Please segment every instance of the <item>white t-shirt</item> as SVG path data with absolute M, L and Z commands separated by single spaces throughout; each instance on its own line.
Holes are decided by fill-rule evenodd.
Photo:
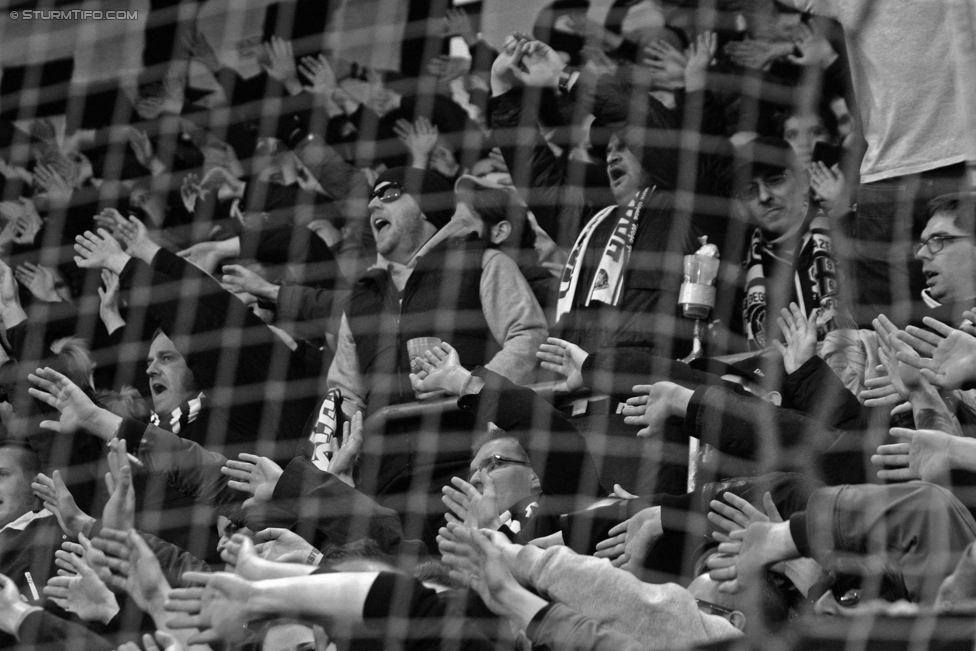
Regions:
M 865 183 L 939 168 L 965 161 L 964 138 L 966 123 L 959 108 L 956 84 L 956 66 L 961 65 L 954 50 L 949 11 L 946 0 L 789 0 L 799 9 L 838 20 L 844 30 L 857 102 L 868 147 L 861 165 L 861 182 Z M 971 69 L 967 74 L 976 75 Z

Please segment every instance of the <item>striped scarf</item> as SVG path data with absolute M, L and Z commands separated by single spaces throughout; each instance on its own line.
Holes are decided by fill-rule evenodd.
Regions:
M 182 403 L 170 413 L 168 418 L 162 420 L 156 412 L 152 412 L 150 419 L 150 424 L 160 427 L 178 435 L 185 426 L 195 420 L 201 411 L 204 394 L 200 393 L 199 395 Z
M 640 191 L 621 214 L 613 231 L 607 242 L 583 304 L 587 306 L 594 300 L 613 306 L 618 304 L 623 292 L 623 281 L 639 223 L 647 204 L 656 189 L 652 187 Z M 571 310 L 577 293 L 583 259 L 598 226 L 617 211 L 617 206 L 609 206 L 598 213 L 592 218 L 577 238 L 571 251 L 561 277 L 557 302 L 556 320 Z
M 770 345 L 767 335 L 767 285 L 765 272 L 778 261 L 793 266 L 790 296 L 774 297 L 776 311 L 794 301 L 806 315 L 815 314 L 818 331 L 818 340 L 822 340 L 826 333 L 837 328 L 839 319 L 837 266 L 835 260 L 826 216 L 818 210 L 789 258 L 776 254 L 766 242 L 761 230 L 757 228 L 753 233 L 744 265 L 746 272 L 746 295 L 742 305 L 744 327 L 750 350 L 760 350 Z

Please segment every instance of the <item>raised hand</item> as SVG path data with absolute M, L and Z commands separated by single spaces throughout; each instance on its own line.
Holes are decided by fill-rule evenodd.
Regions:
M 299 66 L 298 71 L 310 84 L 303 88 L 309 93 L 330 99 L 332 92 L 337 88 L 337 79 L 333 68 L 327 57 L 320 53 L 317 57 L 307 56 L 302 58 Z
M 40 472 L 35 478 L 31 485 L 34 495 L 41 499 L 46 509 L 55 515 L 63 531 L 69 536 L 76 537 L 84 531 L 86 527 L 94 523 L 95 519 L 82 511 L 78 506 L 69 490 L 62 479 L 59 470 L 54 470 L 52 478 Z
M 713 538 L 720 543 L 731 541 L 730 535 L 735 531 L 745 529 L 753 522 L 783 522 L 769 492 L 764 494 L 763 501 L 765 512 L 760 511 L 746 500 L 730 492 L 726 492 L 723 496 L 725 501 L 715 500 L 710 501 L 710 510 L 707 516 L 712 523 L 725 530 L 725 535 L 717 531 L 713 533 Z
M 362 412 L 357 412 L 351 420 L 343 423 L 343 432 L 342 441 L 339 447 L 334 453 L 329 471 L 350 486 L 355 488 L 353 473 L 363 445 L 363 417 Z
M 188 248 L 178 252 L 178 256 L 186 258 L 190 262 L 208 274 L 213 274 L 221 260 L 228 256 L 222 251 L 219 242 L 205 241 L 193 245 Z
M 131 256 L 150 264 L 161 247 L 152 239 L 146 226 L 137 218 L 131 214 L 128 218 L 117 223 L 116 232 L 120 240 L 126 248 L 126 252 Z
M 449 576 L 476 591 L 490 609 L 499 614 L 509 613 L 514 606 L 513 593 L 526 591 L 517 582 L 506 559 L 514 556 L 520 547 L 509 542 L 503 534 L 496 532 L 486 532 L 452 523 L 442 532 L 450 534 L 441 538 L 442 561 L 451 568 Z
M 535 40 L 524 43 L 521 47 L 519 65 L 512 71 L 517 78 L 524 86 L 541 88 L 550 87 L 554 88 L 558 86 L 560 75 L 566 67 L 566 63 L 562 59 L 550 46 L 540 41 Z
M 748 39 L 743 41 L 734 41 L 726 44 L 725 51 L 735 63 L 745 68 L 763 70 L 776 59 L 793 54 L 793 43 L 788 42 L 780 43 L 774 43 L 769 41 Z
M 154 171 L 154 163 L 158 164 L 151 141 L 145 133 L 131 126 L 126 128 L 126 134 L 130 148 L 138 161 L 146 170 Z
M 477 32 L 473 27 L 467 14 L 463 9 L 448 7 L 446 11 L 444 22 L 443 33 L 445 37 L 457 36 L 461 37 L 469 47 L 477 42 Z
M 214 49 L 207 38 L 202 33 L 196 32 L 191 32 L 186 35 L 184 45 L 192 57 L 200 61 L 211 72 L 216 73 L 221 67 L 219 60 Z
M 417 393 L 431 393 L 443 390 L 452 395 L 461 395 L 465 381 L 470 377 L 470 373 L 461 366 L 458 354 L 447 342 L 442 343 L 426 351 L 424 360 L 417 356 L 410 363 L 419 365 L 419 371 L 410 374 L 411 385 Z
M 222 270 L 221 283 L 234 293 L 248 293 L 260 298 L 272 300 L 277 296 L 278 286 L 268 281 L 259 274 L 239 264 L 223 265 Z
M 811 187 L 821 199 L 824 209 L 829 213 L 834 211 L 845 200 L 847 193 L 846 178 L 838 163 L 829 168 L 822 162 L 814 161 L 809 166 L 809 170 Z
M 55 553 L 55 562 L 59 568 L 58 576 L 50 578 L 42 592 L 61 608 L 76 615 L 84 621 L 96 621 L 106 624 L 119 612 L 119 606 L 115 596 L 106 584 L 88 564 L 85 560 L 89 549 L 89 541 L 81 535 L 82 544 L 63 542 L 62 549 Z
M 25 209 L 25 213 L 18 217 L 14 225 L 13 234 L 13 241 L 18 244 L 25 245 L 33 244 L 44 223 L 34 204 L 30 199 L 22 198 L 21 202 Z
M 937 430 L 892 428 L 889 434 L 902 442 L 878 446 L 876 454 L 871 457 L 871 462 L 883 468 L 878 471 L 879 480 L 904 481 L 916 479 L 949 486 L 949 472 L 952 467 L 952 444 L 954 436 Z
M 515 75 L 522 49 L 522 43 L 526 41 L 528 37 L 523 37 L 511 35 L 506 38 L 501 50 L 494 60 L 491 71 L 491 87 L 493 95 L 501 95 L 513 88 L 518 82 Z
M 664 534 L 660 507 L 650 507 L 640 511 L 627 520 L 617 524 L 609 530 L 607 539 L 597 542 L 595 556 L 610 559 L 613 565 L 640 577 L 643 562 L 653 543 Z
M 573 343 L 549 336 L 545 344 L 541 344 L 536 356 L 540 361 L 543 369 L 556 373 L 566 378 L 564 382 L 556 385 L 555 390 L 569 392 L 583 389 L 582 367 L 587 357 L 588 353 Z
M 23 600 L 15 582 L 5 575 L 0 574 L 0 631 L 13 635 L 17 635 L 17 629 L 32 606 Z
M 653 79 L 655 87 L 671 90 L 683 87 L 685 82 L 685 74 L 688 63 L 688 57 L 666 41 L 660 40 L 651 44 L 645 48 L 645 57 L 642 63 L 654 72 Z
M 438 83 L 442 85 L 447 85 L 469 73 L 471 63 L 469 59 L 443 55 L 431 59 L 427 67 L 427 73 L 438 78 Z
M 786 342 L 785 346 L 777 340 L 772 341 L 773 345 L 782 355 L 785 369 L 787 374 L 792 374 L 816 354 L 817 334 L 816 316 L 814 312 L 808 317 L 804 315 L 796 303 L 790 303 L 789 308 L 783 308 L 777 322 Z
M 429 159 L 437 144 L 439 136 L 438 128 L 426 118 L 421 116 L 413 123 L 403 119 L 398 120 L 394 127 L 394 131 L 398 137 L 404 144 L 410 153 L 412 166 L 421 169 L 426 169 Z
M 96 227 L 105 229 L 113 235 L 124 246 L 121 236 L 118 231 L 119 227 L 127 221 L 117 209 L 110 207 L 106 207 L 94 216 L 94 220 Z
M 686 64 L 684 70 L 684 86 L 687 93 L 703 90 L 706 86 L 708 66 L 715 56 L 717 49 L 717 37 L 713 31 L 703 31 L 690 45 L 685 54 L 686 58 Z
M 917 369 L 907 364 L 900 364 L 895 353 L 900 352 L 907 356 L 913 355 L 914 351 L 896 336 L 899 331 L 884 315 L 879 315 L 872 323 L 877 334 L 880 346 L 880 357 L 885 370 L 893 387 L 903 400 L 908 400 L 914 392 L 924 389 L 926 382 Z
M 442 488 L 442 501 L 448 509 L 445 517 L 449 523 L 458 523 L 477 528 L 485 527 L 494 530 L 501 526 L 496 499 L 496 491 L 493 479 L 486 473 L 482 473 L 482 491 L 458 476 L 451 479 L 452 486 L 446 486 Z
M 170 587 L 163 573 L 158 560 L 152 550 L 145 541 L 135 530 L 122 531 L 104 527 L 92 542 L 93 546 L 105 555 L 105 561 L 108 572 L 102 571 L 101 577 L 113 588 L 127 592 L 142 610 L 151 614 L 161 613 Z
M 120 327 L 124 326 L 125 322 L 121 315 L 120 304 L 120 284 L 118 275 L 104 268 L 101 273 L 102 285 L 97 288 L 99 299 L 99 315 L 110 334 Z
M 42 428 L 61 433 L 72 433 L 83 430 L 98 437 L 107 442 L 113 440 L 121 418 L 95 405 L 87 395 L 64 375 L 49 368 L 39 369 L 27 377 L 34 386 L 28 389 L 31 396 L 58 410 L 61 418 L 57 421 L 44 420 L 39 424 Z
M 225 544 L 220 554 L 222 560 L 239 576 L 251 581 L 275 578 L 279 578 L 273 569 L 273 562 L 261 558 L 252 539 L 238 532 Z
M 109 442 L 109 452 L 107 456 L 109 471 L 105 477 L 106 487 L 110 496 L 103 509 L 102 519 L 105 527 L 125 531 L 134 527 L 135 507 L 135 493 L 132 476 L 132 471 L 124 439 L 116 439 Z
M 291 94 L 298 94 L 302 89 L 298 74 L 291 42 L 276 36 L 272 36 L 270 41 L 263 44 L 264 54 L 264 59 L 262 66 L 268 75 L 285 85 Z
M 897 338 L 910 345 L 922 355 L 931 355 L 930 360 L 902 350 L 895 353 L 898 361 L 919 369 L 922 376 L 931 383 L 943 389 L 949 390 L 960 389 L 976 381 L 976 337 L 961 330 L 955 329 L 930 317 L 925 317 L 923 321 L 933 332 L 920 328 L 909 326 L 904 333 L 898 333 Z
M 17 228 L 17 224 L 15 220 L 8 220 L 0 231 L 0 248 L 7 247 L 15 238 Z
M 84 234 L 76 236 L 74 248 L 77 254 L 74 258 L 75 263 L 81 268 L 103 268 L 108 269 L 120 275 L 131 256 L 122 251 L 121 247 L 106 229 L 99 228 L 97 234 L 87 230 Z
M 57 281 L 54 270 L 45 266 L 26 262 L 16 267 L 15 274 L 18 281 L 29 289 L 32 295 L 39 300 L 47 302 L 62 302 L 62 298 L 58 293 L 56 287 Z
M 866 380 L 864 384 L 867 389 L 861 392 L 860 397 L 867 407 L 892 407 L 903 410 L 902 404 L 908 401 L 913 391 L 922 389 L 924 380 L 917 370 L 905 364 L 900 364 L 895 357 L 896 350 L 892 346 L 897 345 L 899 350 L 907 353 L 912 349 L 894 335 L 899 331 L 883 314 L 872 322 L 878 335 L 880 364 L 877 368 L 881 375 Z
M 622 413 L 625 417 L 625 423 L 634 426 L 643 426 L 636 435 L 643 438 L 663 436 L 668 419 L 672 417 L 683 417 L 686 411 L 681 408 L 682 401 L 686 407 L 692 391 L 671 382 L 658 382 L 652 385 L 638 385 L 633 387 L 635 396 L 628 399 Z
M 71 199 L 72 189 L 68 183 L 58 172 L 54 167 L 42 164 L 35 165 L 33 173 L 35 182 L 44 194 L 48 202 L 53 205 L 66 205 Z
M 826 69 L 837 59 L 838 55 L 826 37 L 818 30 L 808 25 L 801 23 L 797 28 L 794 43 L 796 47 L 800 52 L 800 56 L 788 55 L 788 60 L 797 65 L 815 67 Z
M 249 600 L 252 590 L 252 583 L 241 577 L 225 572 L 211 573 L 185 572 L 182 577 L 183 582 L 196 586 L 171 590 L 165 606 L 167 611 L 178 614 L 168 622 L 171 629 L 200 629 L 187 640 L 190 644 L 229 643 L 239 643 L 252 635 L 244 628 L 248 622 Z
M 247 453 L 239 453 L 239 461 L 228 460 L 220 472 L 229 478 L 227 486 L 252 495 L 243 504 L 245 509 L 269 502 L 271 498 L 278 480 L 283 473 L 283 469 L 270 459 Z
M 255 538 L 257 542 L 255 549 L 261 558 L 270 561 L 306 563 L 309 559 L 317 557 L 319 553 L 316 548 L 299 535 L 286 529 L 276 528 L 268 528 L 256 533 Z

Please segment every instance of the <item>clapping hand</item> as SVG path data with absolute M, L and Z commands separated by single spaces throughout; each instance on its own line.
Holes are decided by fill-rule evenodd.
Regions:
M 686 63 L 684 71 L 684 83 L 685 91 L 689 93 L 705 89 L 706 85 L 708 67 L 715 56 L 717 49 L 717 37 L 713 31 L 704 31 L 689 46 L 685 53 Z
M 452 395 L 460 395 L 465 381 L 470 375 L 461 365 L 457 351 L 447 343 L 444 342 L 426 351 L 424 358 L 416 357 L 411 361 L 411 366 L 415 368 L 416 372 L 410 374 L 411 385 L 418 394 L 434 395 L 437 391 L 445 391 Z
M 351 420 L 343 423 L 343 434 L 340 446 L 334 453 L 330 467 L 330 471 L 346 484 L 355 488 L 354 475 L 355 466 L 358 460 L 363 444 L 363 412 L 357 412 Z
M 844 201 L 847 190 L 846 178 L 838 163 L 829 168 L 822 162 L 812 161 L 809 168 L 811 187 L 820 198 L 827 213 L 833 213 L 838 206 Z
M 652 385 L 638 385 L 633 387 L 635 396 L 628 399 L 622 413 L 625 417 L 625 424 L 635 426 L 643 426 L 637 433 L 638 437 L 647 438 L 651 437 L 658 438 L 664 435 L 666 424 L 669 418 L 676 415 L 672 399 L 676 390 L 683 388 L 671 382 L 658 382 Z
M 43 589 L 43 594 L 64 610 L 75 614 L 81 619 L 87 622 L 97 621 L 106 624 L 119 612 L 119 606 L 114 594 L 86 560 L 92 552 L 89 541 L 82 534 L 80 543 L 64 542 L 61 550 L 55 551 L 55 563 L 59 568 L 58 575 L 49 579 L 47 584 Z
M 39 300 L 50 303 L 61 302 L 62 298 L 57 291 L 57 280 L 54 269 L 41 265 L 36 265 L 28 261 L 16 267 L 15 275 L 20 283 L 27 287 L 33 296 Z
M 130 256 L 124 252 L 119 244 L 106 229 L 99 228 L 97 234 L 87 230 L 84 234 L 76 236 L 74 248 L 77 254 L 74 258 L 75 263 L 81 268 L 87 269 L 102 268 L 108 269 L 117 274 L 121 274 Z
M 589 354 L 574 343 L 549 336 L 546 343 L 541 345 L 535 356 L 540 360 L 543 369 L 556 373 L 564 377 L 565 381 L 556 385 L 555 390 L 572 392 L 583 388 L 582 366 Z
M 501 526 L 496 499 L 496 490 L 494 482 L 488 473 L 482 472 L 482 491 L 458 476 L 451 479 L 453 486 L 446 486 L 442 488 L 442 501 L 449 510 L 445 515 L 448 523 L 458 523 L 477 528 L 486 527 L 495 530 Z
M 890 430 L 891 436 L 900 442 L 878 446 L 876 454 L 871 457 L 872 463 L 883 467 L 877 472 L 879 479 L 886 481 L 907 481 L 916 479 L 949 486 L 949 472 L 952 466 L 952 457 L 951 448 L 953 435 L 936 430 L 896 428 Z
M 178 614 L 168 622 L 171 629 L 199 629 L 188 639 L 188 643 L 239 643 L 251 635 L 245 627 L 248 622 L 247 608 L 252 589 L 251 581 L 227 572 L 210 573 L 186 572 L 181 579 L 194 587 L 173 589 L 165 606 L 166 610 Z
M 291 42 L 277 36 L 272 36 L 270 41 L 263 44 L 264 54 L 264 60 L 262 66 L 268 75 L 285 85 L 292 94 L 297 94 L 296 89 L 299 93 L 302 89 L 298 76 L 298 73 Z
M 920 354 L 915 354 L 902 350 L 895 353 L 898 361 L 918 369 L 926 380 L 943 389 L 949 390 L 960 389 L 976 381 L 976 337 L 961 330 L 953 328 L 930 317 L 925 317 L 922 322 L 935 332 L 912 326 L 897 334 L 898 339 L 912 346 Z M 919 355 L 930 355 L 930 358 L 924 358 Z
M 62 478 L 59 470 L 54 470 L 52 478 L 40 472 L 35 478 L 31 485 L 34 495 L 41 499 L 46 509 L 55 515 L 63 531 L 68 535 L 76 537 L 83 532 L 85 525 L 94 522 L 94 518 L 83 512 L 78 506 Z
M 594 556 L 610 559 L 612 564 L 640 577 L 645 559 L 652 546 L 664 533 L 660 507 L 649 507 L 638 512 L 628 519 L 616 525 L 609 530 L 607 539 L 597 543 Z
M 777 340 L 772 341 L 773 346 L 779 351 L 783 358 L 784 365 L 787 375 L 791 374 L 816 355 L 817 333 L 816 312 L 812 312 L 809 316 L 805 316 L 796 303 L 790 303 L 789 308 L 783 308 L 777 322 L 786 342 L 785 346 Z
M 656 87 L 668 90 L 672 90 L 683 87 L 685 82 L 685 74 L 689 59 L 687 55 L 679 51 L 666 41 L 660 40 L 651 44 L 645 48 L 646 55 L 642 63 L 653 71 L 652 81 Z
M 239 453 L 239 460 L 227 460 L 226 464 L 221 469 L 221 473 L 229 478 L 227 486 L 252 495 L 243 504 L 245 509 L 269 502 L 271 498 L 278 480 L 283 473 L 283 469 L 270 459 L 247 453 Z

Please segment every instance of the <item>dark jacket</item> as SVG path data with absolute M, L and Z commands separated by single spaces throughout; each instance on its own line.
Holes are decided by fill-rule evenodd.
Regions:
M 415 395 L 409 381 L 410 366 L 406 346 L 407 341 L 416 337 L 437 337 L 453 346 L 458 352 L 462 366 L 471 368 L 488 362 L 500 348 L 492 335 L 481 306 L 480 289 L 484 243 L 471 240 L 458 245 L 446 242 L 421 258 L 408 279 L 401 296 L 387 270 L 375 268 L 363 276 L 352 292 L 346 313 L 355 344 L 360 370 L 369 388 L 367 414 L 373 414 L 385 406 L 415 400 Z

